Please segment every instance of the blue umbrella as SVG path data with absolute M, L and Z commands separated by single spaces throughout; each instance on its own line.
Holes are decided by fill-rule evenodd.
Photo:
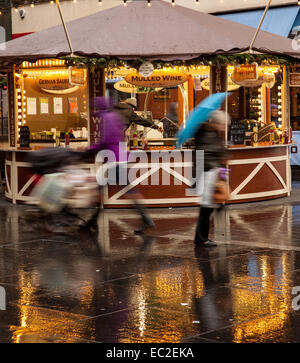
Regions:
M 220 108 L 226 97 L 230 93 L 224 92 L 226 93 L 219 93 L 213 94 L 209 96 L 192 111 L 186 121 L 186 127 L 179 130 L 177 137 L 178 137 L 178 146 L 180 146 L 185 142 L 193 137 L 197 132 L 201 124 L 209 119 L 210 115 L 216 110 Z

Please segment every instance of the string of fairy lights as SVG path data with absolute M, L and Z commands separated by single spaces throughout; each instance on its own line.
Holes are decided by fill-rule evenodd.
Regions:
M 4 8 L 0 8 L 0 15 L 2 15 L 5 10 L 9 10 L 13 8 L 16 12 L 18 11 L 20 6 L 29 6 L 34 9 L 35 5 L 44 4 L 48 2 L 49 1 L 28 0 L 30 1 L 26 1 L 19 3 L 15 3 L 11 2 L 11 6 Z M 154 0 L 142 0 L 145 1 L 145 6 L 151 7 L 153 1 L 156 1 Z M 111 1 L 109 0 L 95 0 L 98 1 L 98 6 L 102 6 L 103 3 Z M 125 6 L 127 6 L 129 0 L 119 0 L 121 1 L 119 2 Z M 174 7 L 176 4 L 176 0 L 169 0 L 171 6 Z M 193 1 L 196 5 L 200 5 L 202 0 L 190 0 Z M 79 0 L 63 0 L 65 1 L 60 0 L 60 2 L 72 1 L 75 5 L 78 1 Z M 226 0 L 219 0 L 219 4 L 224 4 Z M 55 4 L 55 0 L 50 0 L 49 3 L 51 4 Z M 300 5 L 300 0 L 299 0 L 294 3 Z M 249 0 L 243 0 L 243 2 L 247 2 Z

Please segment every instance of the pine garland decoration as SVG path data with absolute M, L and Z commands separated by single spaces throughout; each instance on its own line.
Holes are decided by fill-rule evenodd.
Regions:
M 160 69 L 164 67 L 177 66 L 184 66 L 188 67 L 193 66 L 206 66 L 215 65 L 219 66 L 224 65 L 233 65 L 250 64 L 254 62 L 258 63 L 260 65 L 268 65 L 291 66 L 297 64 L 296 60 L 287 56 L 255 54 L 243 53 L 245 54 L 222 55 L 222 54 L 211 56 L 201 57 L 190 60 L 178 60 L 166 62 L 165 61 L 157 60 L 151 61 L 155 69 Z M 107 68 L 128 67 L 138 69 L 142 64 L 148 60 L 143 58 L 139 58 L 132 60 L 124 60 L 113 57 L 102 57 L 98 58 L 82 57 L 63 57 L 66 61 L 67 65 L 72 66 L 83 66 L 99 68 Z

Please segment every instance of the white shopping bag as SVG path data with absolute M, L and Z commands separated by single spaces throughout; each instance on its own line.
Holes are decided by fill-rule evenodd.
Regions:
M 65 202 L 64 200 L 71 191 L 72 189 L 72 184 L 67 181 L 65 177 L 65 173 L 54 173 L 52 174 L 48 174 L 42 177 L 42 178 L 35 187 L 32 192 L 31 195 L 37 202 L 41 208 L 50 213 L 55 213 L 61 211 L 64 206 Z
M 214 198 L 215 187 L 219 177 L 219 170 L 217 167 L 206 172 L 203 172 L 200 176 L 198 181 L 197 182 L 197 194 L 201 196 L 202 197 L 201 201 L 201 205 L 208 208 L 215 208 L 219 207 L 214 203 Z
M 91 174 L 85 170 L 81 169 L 71 169 L 66 171 L 66 178 L 68 182 L 72 185 L 72 191 L 65 200 L 66 206 L 73 209 L 82 208 L 88 208 L 93 207 L 99 204 L 99 187 L 96 181 L 96 177 Z

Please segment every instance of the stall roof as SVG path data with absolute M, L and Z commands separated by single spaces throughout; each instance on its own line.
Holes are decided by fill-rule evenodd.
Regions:
M 168 61 L 175 60 L 185 60 L 207 55 L 240 53 L 248 50 L 256 29 L 251 27 L 179 6 L 172 7 L 169 3 L 160 0 L 152 1 L 152 6 L 148 7 L 145 1 L 133 1 L 125 7 L 122 5 L 87 16 L 67 23 L 69 33 L 74 50 L 74 54 L 93 57 L 113 56 L 122 59 L 133 59 L 139 57 Z M 5 49 L 0 49 L 0 62 L 17 62 L 23 60 L 33 60 L 51 57 L 61 57 L 70 53 L 62 25 L 50 28 L 5 43 Z M 294 50 L 292 46 L 292 40 L 266 32 L 260 32 L 253 50 L 266 54 L 283 55 L 300 58 L 300 51 Z

